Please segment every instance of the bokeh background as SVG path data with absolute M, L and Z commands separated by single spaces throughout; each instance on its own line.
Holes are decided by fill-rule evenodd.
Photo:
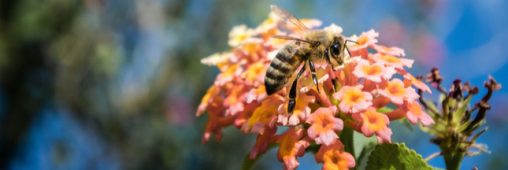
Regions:
M 384 44 L 399 46 L 405 49 L 408 57 L 417 60 L 411 73 L 424 75 L 433 67 L 439 67 L 447 85 L 457 77 L 481 87 L 488 76 L 493 75 L 502 85 L 508 85 L 508 18 L 508 0 L 414 0 L 318 1 L 176 0 L 0 0 L 0 169 L 239 169 L 245 156 L 253 145 L 254 136 L 243 134 L 235 128 L 226 128 L 222 142 L 211 141 L 205 144 L 200 143 L 207 116 L 196 118 L 194 114 L 200 99 L 217 74 L 217 69 L 200 64 L 199 60 L 213 53 L 229 50 L 227 43 L 228 33 L 233 26 L 243 24 L 254 27 L 268 16 L 270 4 L 276 4 L 302 18 L 318 18 L 326 25 L 334 23 L 343 27 L 346 35 L 357 34 L 372 28 L 380 32 L 380 41 Z M 470 169 L 476 166 L 482 169 L 508 169 L 507 155 L 508 151 L 508 88 L 504 88 L 492 97 L 493 108 L 487 116 L 489 130 L 478 141 L 488 145 L 491 152 L 464 160 L 463 169 Z M 439 150 L 429 142 L 429 137 L 415 128 L 409 129 L 403 125 L 394 123 L 394 141 L 405 142 L 425 157 Z M 256 164 L 255 169 L 281 169 L 274 151 L 270 151 Z M 318 169 L 311 155 L 301 158 L 301 169 Z M 434 166 L 444 168 L 443 158 L 439 157 L 429 162 Z

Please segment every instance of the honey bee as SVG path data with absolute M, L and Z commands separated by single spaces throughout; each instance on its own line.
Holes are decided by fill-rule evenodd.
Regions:
M 272 5 L 271 8 L 272 13 L 279 17 L 283 24 L 292 24 L 296 29 L 301 38 L 281 35 L 275 36 L 273 37 L 276 38 L 291 40 L 293 41 L 281 48 L 274 58 L 273 58 L 265 75 L 264 80 L 267 94 L 270 95 L 279 91 L 287 84 L 289 79 L 295 74 L 296 69 L 300 68 L 296 76 L 291 85 L 289 92 L 288 113 L 292 113 L 296 104 L 296 89 L 298 80 L 306 69 L 307 65 L 309 66 L 313 82 L 317 86 L 317 90 L 319 90 L 315 67 L 313 61 L 316 59 L 326 59 L 327 63 L 334 67 L 333 60 L 338 66 L 343 65 L 345 56 L 344 49 L 347 49 L 346 42 L 349 41 L 345 39 L 343 35 L 339 35 L 333 32 L 320 29 L 313 30 L 307 27 L 298 19 L 288 12 L 276 6 Z M 335 80 L 331 81 L 335 84 Z

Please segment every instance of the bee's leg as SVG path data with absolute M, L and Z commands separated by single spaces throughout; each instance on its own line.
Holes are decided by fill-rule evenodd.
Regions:
M 319 94 L 319 89 L 317 77 L 316 72 L 314 65 L 314 64 L 311 60 L 307 61 L 309 62 L 309 66 L 311 71 L 313 82 L 316 86 L 318 92 Z
M 328 63 L 332 68 L 332 69 L 335 73 L 335 70 L 336 72 L 335 67 L 331 61 L 330 57 L 331 58 L 329 54 L 328 57 L 325 57 Z M 333 91 L 336 92 L 336 85 L 337 87 L 336 83 L 337 84 L 336 80 L 337 78 L 335 77 L 331 79 L 331 80 L 333 84 Z
M 302 75 L 306 68 L 306 64 L 305 62 L 299 71 L 291 86 L 291 88 L 289 94 L 289 99 L 287 111 L 291 114 L 293 111 L 296 105 L 296 98 L 297 82 L 301 75 Z

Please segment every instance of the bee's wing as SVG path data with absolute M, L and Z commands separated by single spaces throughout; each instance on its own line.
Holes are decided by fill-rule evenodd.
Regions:
M 271 12 L 273 13 L 281 19 L 281 21 L 285 21 L 284 22 L 293 24 L 298 30 L 304 32 L 308 30 L 309 30 L 309 28 L 305 26 L 302 22 L 290 13 L 282 9 L 277 6 L 273 5 L 271 5 Z

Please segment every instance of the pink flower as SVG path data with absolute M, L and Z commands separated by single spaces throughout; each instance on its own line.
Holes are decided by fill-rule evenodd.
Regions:
M 259 134 L 263 134 L 266 127 L 273 126 L 276 120 L 276 117 L 278 113 L 277 109 L 279 105 L 283 103 L 284 99 L 279 96 L 273 95 L 268 97 L 262 102 L 260 106 L 256 108 L 252 114 L 248 119 L 242 126 L 242 130 L 246 132 L 254 132 Z
M 396 47 L 389 47 L 381 45 L 376 44 L 372 47 L 378 52 L 384 54 L 395 56 L 405 56 L 405 53 L 403 49 Z
M 378 33 L 372 29 L 366 32 L 361 32 L 363 33 L 359 36 L 354 35 L 349 38 L 351 40 L 357 42 L 349 48 L 351 49 L 349 50 L 355 51 L 359 49 L 361 49 L 366 48 L 375 44 L 379 41 L 376 39 L 379 35 L 379 33 Z
M 327 108 L 321 107 L 314 112 L 307 120 L 307 123 L 311 124 L 308 130 L 308 136 L 316 141 L 317 144 L 323 144 L 327 145 L 331 144 L 334 140 L 338 138 L 336 131 L 339 131 L 343 129 L 343 121 L 335 117 L 334 116 L 336 112 L 336 107 L 331 107 Z
M 314 103 L 315 101 L 315 96 L 311 96 L 307 95 L 304 93 L 299 93 L 299 94 L 296 99 L 297 102 L 292 114 L 287 113 L 287 102 L 284 104 L 279 106 L 278 109 L 279 114 L 278 116 L 278 120 L 277 122 L 282 124 L 283 125 L 289 125 L 293 126 L 297 125 L 303 120 L 307 119 L 311 112 L 311 108 L 309 107 L 309 103 Z
M 401 105 L 404 101 L 412 101 L 417 100 L 419 96 L 412 87 L 405 87 L 404 83 L 399 79 L 394 79 L 390 81 L 389 81 L 384 89 L 378 90 L 378 93 L 390 99 L 393 103 Z
M 223 68 L 226 69 L 216 77 L 218 78 L 215 80 L 215 84 L 219 86 L 222 86 L 230 82 L 236 77 L 237 77 L 241 74 L 243 70 L 242 67 L 241 68 L 239 64 L 235 64 Z
M 227 52 L 223 53 L 216 53 L 209 56 L 200 60 L 201 63 L 204 64 L 211 66 L 216 66 L 220 67 L 227 63 L 232 54 L 231 52 Z
M 211 86 L 207 91 L 205 95 L 203 97 L 200 104 L 199 105 L 196 114 L 196 116 L 199 116 L 203 114 L 208 108 L 209 103 L 214 102 L 214 100 L 213 100 L 219 93 L 220 92 L 218 87 L 216 86 Z
M 362 85 L 359 85 L 355 86 L 345 86 L 340 89 L 340 91 L 334 94 L 333 95 L 334 98 L 339 100 L 340 102 L 339 107 L 341 111 L 348 113 L 355 113 L 366 109 L 372 105 L 372 96 L 370 93 L 361 91 L 363 87 Z
M 422 123 L 422 125 L 427 126 L 433 124 L 434 124 L 434 122 L 432 118 L 425 112 L 417 102 L 412 102 L 407 104 L 407 110 L 408 108 L 407 115 L 406 113 L 407 118 L 411 123 L 416 124 L 418 121 Z
M 387 79 L 391 78 L 394 73 L 395 75 L 395 70 L 391 67 L 386 67 L 384 66 L 380 63 L 372 63 L 372 65 L 369 61 L 362 59 L 360 59 L 357 64 L 353 72 L 358 77 L 367 79 L 371 81 L 379 83 L 383 79 Z
M 396 120 L 398 120 L 402 118 L 405 118 L 407 113 L 407 109 L 406 108 L 401 106 L 401 107 L 396 108 L 396 109 L 389 112 L 385 113 L 391 121 Z
M 366 136 L 369 137 L 373 135 L 375 133 L 379 142 L 391 142 L 391 136 L 392 132 L 391 130 L 388 126 L 390 122 L 389 118 L 384 114 L 376 111 L 376 108 L 370 107 L 365 112 L 358 114 L 353 115 L 354 118 L 361 121 L 362 122 L 361 129 L 362 133 Z
M 323 146 L 321 146 L 319 150 L 316 154 L 315 157 L 317 162 L 322 163 L 323 163 L 323 165 L 322 169 L 325 170 L 340 170 L 345 169 L 354 168 L 356 163 L 355 162 L 354 157 L 349 153 L 344 151 L 344 147 L 340 140 L 335 140 L 332 144 Z
M 412 85 L 421 90 L 425 92 L 432 93 L 430 89 L 423 81 L 419 80 L 412 75 L 408 73 L 407 73 L 405 74 L 404 75 L 404 82 L 408 82 L 405 84 L 409 84 Z
M 246 94 L 246 98 L 245 100 L 247 104 L 255 102 L 261 102 L 267 96 L 266 93 L 265 86 L 259 86 L 258 88 L 252 89 Z
M 236 26 L 230 31 L 229 36 L 230 40 L 229 38 L 228 44 L 232 47 L 236 47 L 241 45 L 247 42 L 258 42 L 262 41 L 258 38 L 254 37 L 255 32 L 253 31 L 255 30 L 250 29 L 245 25 L 238 25 L 240 26 Z
M 342 27 L 338 26 L 334 24 L 331 24 L 331 25 L 324 28 L 325 31 L 331 32 L 337 35 L 342 34 L 343 30 Z
M 345 64 L 342 69 L 341 69 L 334 74 L 334 76 L 340 81 L 338 81 L 341 85 L 348 86 L 354 86 L 358 85 L 359 80 L 360 79 L 353 74 L 354 68 L 355 68 L 357 63 L 356 61 L 361 59 L 361 57 L 354 57 L 350 59 L 350 62 L 345 63 Z
M 296 157 L 301 157 L 304 153 L 306 148 L 310 145 L 308 141 L 303 140 L 299 140 L 303 137 L 302 129 L 300 128 L 290 128 L 284 133 L 283 133 L 277 141 L 279 144 L 278 159 L 282 161 L 284 166 L 284 169 L 289 170 L 296 169 L 299 165 L 298 161 L 297 161 Z
M 235 115 L 238 113 L 243 111 L 244 109 L 244 105 L 243 101 L 244 97 L 242 95 L 245 91 L 245 87 L 241 86 L 242 87 L 237 87 L 232 89 L 230 94 L 224 101 L 224 106 L 228 107 L 225 114 L 228 115 Z
M 251 64 L 243 74 L 241 74 L 241 77 L 245 79 L 245 80 L 248 85 L 259 86 L 263 80 L 264 78 L 264 73 L 266 72 L 267 68 L 264 63 L 256 62 L 258 63 Z
M 405 66 L 409 68 L 412 67 L 414 60 L 403 58 L 396 57 L 392 55 L 377 53 L 379 54 L 376 54 L 371 58 L 377 62 L 393 67 L 397 69 L 403 69 L 404 65 Z

